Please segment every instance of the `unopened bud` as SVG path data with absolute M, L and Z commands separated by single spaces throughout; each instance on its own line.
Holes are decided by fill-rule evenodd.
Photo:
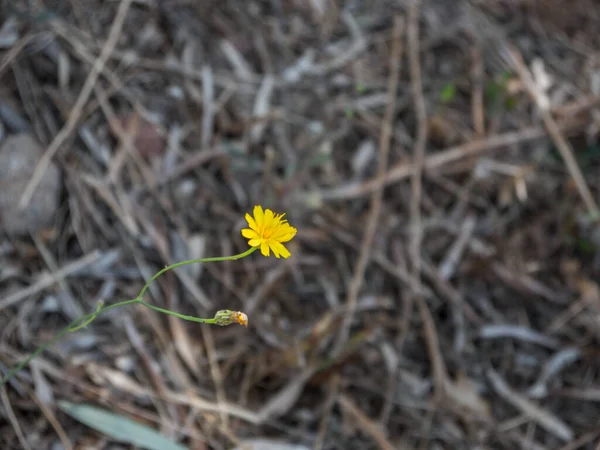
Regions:
M 248 322 L 248 318 L 246 314 L 242 312 L 238 311 L 224 310 L 219 310 L 215 315 L 215 324 L 222 326 L 226 326 L 235 323 L 242 325 L 247 327 Z

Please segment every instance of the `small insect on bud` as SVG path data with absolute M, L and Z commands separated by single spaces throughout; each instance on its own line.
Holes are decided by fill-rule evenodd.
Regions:
M 237 323 L 246 327 L 248 323 L 248 316 L 244 313 L 239 311 L 223 310 L 219 310 L 215 315 L 215 324 L 222 326 L 226 326 L 235 323 Z

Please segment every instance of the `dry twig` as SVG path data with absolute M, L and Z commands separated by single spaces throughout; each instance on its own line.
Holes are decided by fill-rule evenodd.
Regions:
M 382 450 L 398 450 L 385 436 L 378 426 L 361 411 L 349 397 L 345 395 L 341 395 L 338 401 L 347 413 L 348 413 L 354 418 L 361 429 L 374 439 Z
M 511 47 L 506 49 L 507 57 L 513 67 L 520 76 L 528 92 L 534 101 L 541 116 L 547 130 L 558 149 L 569 171 L 590 214 L 596 218 L 600 218 L 600 210 L 597 205 L 574 156 L 573 150 L 567 141 L 553 117 L 549 106 L 543 101 L 538 88 L 535 83 L 531 74 L 523 61 L 522 57 L 516 48 Z
M 562 440 L 568 441 L 574 438 L 574 432 L 570 427 L 560 419 L 553 414 L 537 405 L 513 390 L 499 374 L 491 369 L 486 373 L 495 391 L 507 401 L 520 410 L 530 418 L 538 423 L 549 432 Z
M 56 153 L 66 141 L 76 127 L 82 113 L 83 109 L 91 94 L 94 86 L 104 66 L 108 60 L 118 41 L 126 17 L 133 0 L 121 0 L 119 7 L 108 37 L 100 55 L 92 68 L 80 93 L 76 102 L 70 112 L 67 122 L 53 140 L 41 159 L 37 164 L 31 179 L 26 187 L 22 196 L 19 202 L 20 209 L 25 209 L 28 205 L 48 165 Z
M 451 147 L 445 150 L 429 156 L 424 160 L 424 169 L 428 171 L 438 169 L 447 164 L 461 160 L 461 159 L 491 151 L 524 143 L 546 137 L 546 132 L 543 128 L 531 127 L 522 130 L 495 135 L 481 140 L 476 140 L 460 145 Z M 354 183 L 343 185 L 327 190 L 323 189 L 318 192 L 319 198 L 324 201 L 345 200 L 359 198 L 370 194 L 375 191 L 380 182 L 379 177 L 359 184 Z M 383 181 L 386 187 L 410 177 L 414 173 L 415 167 L 413 163 L 402 163 L 395 164 L 387 173 Z M 559 125 L 559 129 L 567 130 L 572 129 L 572 125 L 565 125 Z
M 401 52 L 401 37 L 403 25 L 403 21 L 399 16 L 394 19 L 393 40 L 393 46 L 390 58 L 390 76 L 388 82 L 388 93 L 389 99 L 382 123 L 379 145 L 378 175 L 365 230 L 359 256 L 350 285 L 346 303 L 347 309 L 333 353 L 335 356 L 341 352 L 349 336 L 351 323 L 354 318 L 358 296 L 363 280 L 364 275 L 370 256 L 373 241 L 381 208 L 385 174 L 387 166 L 392 130 L 392 125 L 398 86 Z

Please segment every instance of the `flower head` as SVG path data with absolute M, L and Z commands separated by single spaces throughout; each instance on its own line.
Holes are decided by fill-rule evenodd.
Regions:
M 226 326 L 235 323 L 237 323 L 246 327 L 247 327 L 248 323 L 248 316 L 244 313 L 239 311 L 223 310 L 219 310 L 215 315 L 215 324 L 222 326 Z
M 291 254 L 282 243 L 290 241 L 297 233 L 297 229 L 289 225 L 288 221 L 283 218 L 284 214 L 276 214 L 270 209 L 263 210 L 262 206 L 256 205 L 253 211 L 254 217 L 247 213 L 245 216 L 249 226 L 241 231 L 242 235 L 249 240 L 248 244 L 252 247 L 260 248 L 261 252 L 264 256 L 269 256 L 271 250 L 277 258 L 288 258 Z

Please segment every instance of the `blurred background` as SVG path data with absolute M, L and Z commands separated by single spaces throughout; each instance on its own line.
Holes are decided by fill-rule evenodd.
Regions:
M 600 327 L 600 197 L 600 4 L 594 0 L 351 1 L 329 0 L 22 0 L 3 0 L 0 7 L 0 372 L 4 373 L 78 317 L 108 303 L 135 298 L 147 279 L 166 265 L 187 259 L 245 252 L 244 215 L 257 204 L 285 214 L 299 234 L 289 243 L 290 259 L 265 258 L 258 253 L 238 261 L 185 266 L 164 274 L 148 290 L 148 302 L 186 314 L 210 318 L 220 308 L 245 311 L 250 325 L 221 327 L 187 322 L 136 305 L 110 311 L 50 347 L 0 389 L 0 449 L 296 449 L 600 449 L 599 331 Z

